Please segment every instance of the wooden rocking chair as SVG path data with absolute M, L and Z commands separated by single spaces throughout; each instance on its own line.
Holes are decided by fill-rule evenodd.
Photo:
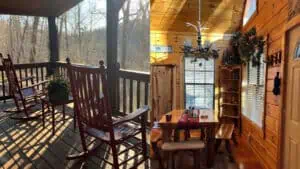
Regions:
M 75 66 L 70 64 L 70 60 L 67 58 L 68 66 L 68 71 L 71 84 L 72 94 L 74 99 L 78 122 L 80 135 L 82 143 L 83 152 L 76 155 L 70 155 L 66 158 L 69 160 L 80 158 L 86 159 L 90 155 L 92 155 L 99 146 L 95 146 L 93 149 L 89 149 L 86 140 L 86 136 L 90 136 L 101 142 L 100 146 L 104 143 L 110 146 L 112 152 L 113 162 L 108 161 L 106 158 L 100 157 L 102 160 L 111 165 L 114 169 L 118 169 L 123 165 L 136 158 L 139 156 L 143 158 L 138 159 L 132 168 L 136 168 L 141 163 L 148 159 L 147 145 L 146 140 L 146 123 L 147 113 L 149 109 L 147 105 L 122 118 L 114 120 L 112 116 L 112 110 L 108 96 L 108 87 L 104 65 L 104 61 L 100 61 L 100 68 L 89 68 L 81 66 Z M 119 162 L 118 157 L 124 153 L 128 152 L 129 150 L 133 150 L 137 153 L 121 162 Z M 116 149 L 121 145 L 125 145 L 126 149 L 120 152 Z M 128 141 L 133 139 L 136 139 L 136 144 Z M 141 139 L 136 138 L 138 134 L 141 134 Z M 137 126 L 137 120 L 139 123 Z
M 2 54 L 0 52 L 0 58 L 2 61 L 3 66 L 6 74 L 9 85 L 9 90 L 10 94 L 13 98 L 16 107 L 5 112 L 12 112 L 19 115 L 17 115 L 11 116 L 12 119 L 21 120 L 33 120 L 41 116 L 43 114 L 37 114 L 37 109 L 41 102 L 40 103 L 40 98 L 44 96 L 45 92 L 42 91 L 44 90 L 36 90 L 37 86 L 43 86 L 49 81 L 45 81 L 38 83 L 33 84 L 33 78 L 35 77 L 29 77 L 22 79 L 18 79 L 13 63 L 9 54 L 7 58 L 4 58 Z M 25 81 L 29 81 L 29 79 L 32 83 L 32 85 L 22 88 L 20 86 L 21 83 Z M 25 114 L 21 115 L 18 113 L 23 113 Z

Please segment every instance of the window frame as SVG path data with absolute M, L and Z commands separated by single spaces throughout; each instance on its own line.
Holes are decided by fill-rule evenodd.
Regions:
M 250 68 L 252 65 L 251 66 L 249 62 L 246 66 L 247 70 L 246 74 L 246 78 L 245 80 L 247 81 L 245 89 L 246 89 L 245 102 L 246 106 L 245 110 L 243 109 L 242 113 L 244 117 L 245 117 L 263 131 L 263 135 L 265 135 L 265 128 L 266 108 L 266 99 L 267 79 L 267 63 L 264 63 L 265 54 L 262 54 L 261 58 L 262 58 L 260 67 L 262 65 L 264 65 L 263 71 L 263 77 L 261 78 L 260 75 L 262 75 L 259 71 L 260 71 L 261 68 L 259 67 L 255 67 L 252 69 L 257 69 L 256 82 L 255 84 L 250 84 L 249 81 Z M 249 86 L 255 88 L 255 95 L 251 98 L 256 99 L 258 96 L 258 92 L 262 87 L 263 95 L 263 99 L 261 99 L 263 102 L 261 109 L 262 110 L 263 110 L 260 115 L 261 116 L 261 120 L 260 124 L 256 123 L 258 122 L 252 119 L 252 113 L 251 111 L 249 116 L 249 112 L 244 112 L 249 110 L 247 106 L 249 105 L 248 102 L 248 90 Z M 263 83 L 261 83 L 261 79 L 262 79 L 263 79 Z M 254 113 L 258 113 L 257 109 Z M 255 108 L 257 108 L 257 105 L 255 105 Z
M 242 25 L 243 27 L 247 27 L 248 24 L 252 22 L 251 21 L 255 18 L 256 15 L 257 17 L 258 11 L 259 4 L 258 6 L 259 3 L 259 0 L 255 0 L 256 2 L 256 8 L 255 10 L 246 22 L 244 23 L 245 16 L 246 12 L 246 8 L 248 1 L 253 1 L 251 0 L 245 0 L 244 5 L 244 7 L 242 19 Z
M 198 86 L 212 86 L 213 90 L 213 94 L 212 99 L 213 100 L 212 111 L 216 110 L 215 109 L 215 97 L 216 99 L 215 93 L 216 79 L 215 81 L 216 73 L 216 61 L 213 59 L 212 58 L 213 63 L 213 67 L 214 67 L 213 71 L 204 70 L 199 72 L 213 72 L 213 83 L 186 83 L 185 73 L 186 71 L 186 58 L 193 58 L 192 56 L 188 56 L 183 58 L 184 62 L 183 67 L 183 77 L 184 93 L 184 108 L 186 108 L 187 110 L 186 103 L 186 87 L 187 85 Z M 199 109 L 203 110 L 206 108 L 201 108 Z
M 296 45 L 295 50 L 294 59 L 296 60 L 300 60 L 300 40 L 299 40 Z M 298 54 L 299 54 L 299 55 L 298 56 Z

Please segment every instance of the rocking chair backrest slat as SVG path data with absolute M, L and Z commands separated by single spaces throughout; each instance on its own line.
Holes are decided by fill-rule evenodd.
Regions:
M 72 94 L 74 98 L 75 106 L 78 117 L 78 122 L 86 125 L 87 126 L 99 129 L 105 130 L 109 130 L 112 125 L 112 114 L 109 101 L 107 89 L 106 75 L 105 70 L 102 64 L 103 68 L 90 68 L 68 64 L 68 71 L 70 79 Z
M 2 61 L 3 67 L 6 74 L 9 85 L 9 94 L 13 96 L 17 109 L 20 110 L 19 100 L 20 101 L 21 101 L 24 109 L 25 107 L 25 103 L 23 95 L 17 75 L 12 61 L 10 56 L 9 54 L 7 58 L 4 58 L 2 54 L 0 52 L 0 58 Z M 26 112 L 25 112 L 26 114 L 28 113 Z

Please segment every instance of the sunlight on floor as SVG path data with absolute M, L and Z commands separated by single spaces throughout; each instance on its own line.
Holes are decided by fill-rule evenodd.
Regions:
M 74 132 L 72 113 L 72 105 L 66 108 L 66 120 L 64 124 L 62 113 L 56 113 L 55 115 L 56 123 L 55 121 L 56 128 L 55 135 L 52 135 L 52 119 L 49 113 L 46 117 L 46 123 L 44 129 L 41 120 L 25 122 L 18 122 L 9 118 L 9 114 L 1 112 L 7 108 L 14 105 L 10 102 L 5 104 L 1 103 L 0 114 L 0 166 L 2 166 L 6 169 L 25 168 L 67 168 L 71 169 L 80 167 L 83 161 L 77 160 L 67 161 L 65 158 L 67 155 L 80 152 L 82 150 L 78 127 Z M 109 164 L 104 163 L 99 157 L 103 157 L 112 163 L 111 151 L 109 147 L 103 144 L 99 149 L 94 156 L 88 158 L 87 161 L 88 168 L 112 168 Z M 121 162 L 136 154 L 134 151 L 129 151 L 128 153 L 124 153 L 119 157 L 119 161 Z M 87 141 L 90 147 L 98 145 L 100 144 L 93 138 L 87 136 Z M 138 159 L 134 157 L 124 168 L 130 168 Z M 119 147 L 120 152 L 126 148 L 123 145 Z M 145 168 L 144 164 L 140 164 L 139 168 Z

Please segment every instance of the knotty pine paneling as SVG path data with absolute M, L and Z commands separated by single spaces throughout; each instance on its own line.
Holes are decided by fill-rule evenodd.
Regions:
M 280 72 L 280 76 L 283 77 L 284 73 L 282 68 L 283 64 L 274 67 L 270 65 L 267 70 L 266 95 L 265 118 L 265 124 L 264 129 L 260 128 L 253 123 L 245 117 L 242 118 L 243 130 L 243 136 L 248 138 L 250 146 L 254 151 L 257 156 L 262 162 L 266 169 L 280 169 L 280 152 L 283 150 L 280 150 L 281 139 L 280 138 L 282 134 L 281 131 L 282 126 L 281 121 L 282 107 L 281 98 L 283 89 L 281 89 L 281 96 L 276 96 L 272 93 L 274 82 L 273 80 L 277 72 Z M 244 32 L 248 30 L 253 27 L 256 27 L 258 34 L 269 37 L 267 42 L 268 48 L 268 55 L 272 54 L 283 49 L 282 39 L 284 35 L 284 28 L 288 18 L 288 0 L 258 0 L 258 9 L 257 13 L 242 29 Z M 265 132 L 265 134 L 256 134 L 258 133 L 262 133 Z
M 267 116 L 273 117 L 274 118 L 278 120 L 280 119 L 280 112 L 281 114 L 280 107 L 277 105 L 267 104 L 266 108 Z
M 188 40 L 191 41 L 193 46 L 197 45 L 197 41 L 196 33 L 186 32 L 182 32 L 160 31 L 151 31 L 150 34 L 151 42 L 150 40 L 151 45 L 156 45 L 171 46 L 173 50 L 171 53 L 156 53 L 152 52 L 150 53 L 151 59 L 151 64 L 175 64 L 178 68 L 176 74 L 176 93 L 180 93 L 180 96 L 177 97 L 176 105 L 181 105 L 177 108 L 184 108 L 184 97 L 183 74 L 183 55 L 182 50 L 184 42 Z M 219 67 L 221 61 L 221 57 L 223 53 L 223 50 L 227 48 L 229 43 L 229 38 L 221 34 L 206 34 L 202 36 L 204 42 L 208 40 L 214 43 L 219 50 L 219 59 L 216 60 L 215 68 Z M 218 72 L 216 69 L 215 80 L 216 86 L 218 86 Z M 216 101 L 215 105 L 217 106 L 218 97 L 216 95 Z M 216 107 L 215 110 L 219 110 Z M 219 90 L 216 90 L 216 94 L 217 92 Z
M 248 141 L 249 145 L 256 155 L 260 160 L 265 168 L 268 169 L 272 169 L 277 167 L 276 161 L 277 157 L 276 155 L 278 150 L 275 148 L 278 146 L 275 146 L 271 143 L 263 138 L 262 134 L 261 129 L 256 126 L 255 124 L 245 117 L 242 117 L 243 127 L 243 135 Z M 272 149 L 269 148 L 271 147 Z

